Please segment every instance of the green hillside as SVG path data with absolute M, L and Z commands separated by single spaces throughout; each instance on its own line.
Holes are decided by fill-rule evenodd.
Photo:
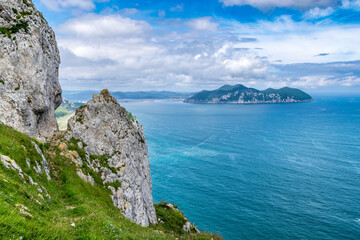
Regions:
M 60 133 L 49 143 L 42 144 L 0 123 L 0 239 L 165 239 L 221 239 L 217 236 L 209 234 L 186 233 L 182 228 L 185 219 L 181 211 L 163 202 L 155 206 L 160 223 L 156 226 L 142 227 L 123 217 L 119 210 L 115 208 L 110 197 L 110 190 L 98 183 L 92 185 L 84 181 L 77 175 L 75 166 L 72 160 L 61 152 L 61 144 L 66 144 L 69 150 L 77 152 L 81 156 L 82 152 L 77 146 L 77 140 L 66 141 Z M 43 152 L 50 170 L 49 175 L 51 180 L 47 179 L 46 171 L 39 171 L 44 162 L 42 156 Z M 41 149 L 40 153 L 35 149 L 36 144 Z
M 233 86 L 229 85 L 225 85 L 216 90 L 210 91 L 202 91 L 185 100 L 185 102 L 194 103 L 281 103 L 302 102 L 313 101 L 312 97 L 306 93 L 298 89 L 292 88 L 287 87 L 279 89 L 274 89 L 270 88 L 266 90 L 262 91 L 252 88 L 248 88 L 243 85 L 239 84 Z

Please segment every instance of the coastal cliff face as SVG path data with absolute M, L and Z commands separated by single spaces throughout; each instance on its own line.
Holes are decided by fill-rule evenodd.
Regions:
M 51 137 L 57 129 L 57 125 L 54 113 L 55 109 L 61 104 L 61 88 L 58 79 L 58 70 L 60 62 L 59 53 L 54 33 L 47 23 L 40 12 L 36 10 L 33 4 L 30 0 L 0 0 L 0 109 L 0 121 L 7 125 L 32 137 L 43 139 Z
M 146 142 L 141 125 L 135 120 L 130 120 L 127 116 L 126 110 L 117 103 L 107 90 L 103 90 L 100 95 L 94 95 L 93 99 L 84 106 L 78 108 L 74 117 L 69 120 L 68 126 L 67 139 L 71 139 L 80 140 L 87 155 L 87 159 L 84 164 L 86 164 L 101 176 L 102 184 L 108 187 L 112 193 L 112 198 L 114 205 L 122 211 L 127 218 L 143 226 L 147 226 L 151 223 L 154 224 L 157 222 L 152 195 L 152 186 L 150 174 L 150 166 Z M 89 181 L 89 177 L 86 173 L 82 174 L 84 179 Z

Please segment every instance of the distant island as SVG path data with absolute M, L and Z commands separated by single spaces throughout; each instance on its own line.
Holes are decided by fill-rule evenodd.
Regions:
M 252 88 L 245 87 L 244 85 L 239 84 L 233 86 L 229 85 L 225 85 L 218 89 L 212 91 L 208 91 L 204 90 L 186 99 L 185 102 L 190 103 L 221 103 L 244 104 L 269 103 L 292 103 L 307 102 L 314 101 L 312 97 L 306 93 L 298 89 L 286 87 L 279 89 L 274 89 L 270 88 L 262 91 Z

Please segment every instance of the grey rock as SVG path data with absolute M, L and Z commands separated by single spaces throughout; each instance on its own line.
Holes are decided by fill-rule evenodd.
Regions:
M 83 143 L 82 142 L 78 142 L 78 144 L 77 144 L 80 149 L 83 149 Z
M 0 160 L 5 167 L 9 169 L 13 169 L 18 171 L 19 175 L 23 178 L 24 178 L 23 172 L 20 166 L 13 160 L 7 156 L 1 155 L 0 153 Z
M 30 136 L 44 140 L 52 135 L 58 128 L 54 113 L 55 109 L 61 104 L 61 88 L 58 79 L 58 72 L 60 61 L 59 53 L 54 33 L 40 12 L 37 11 L 31 0 L 0 0 L 0 26 L 10 30 L 15 26 L 20 27 L 19 31 L 10 33 L 8 32 L 4 34 L 0 32 L 0 121 L 9 126 Z
M 47 180 L 50 181 L 51 179 L 50 175 L 50 171 L 48 163 L 44 155 L 41 150 L 37 144 L 33 143 L 35 147 L 36 150 L 41 157 L 42 158 L 42 162 L 41 162 L 45 171 L 45 172 L 47 176 Z M 39 169 L 39 166 L 38 167 Z
M 28 176 L 30 184 L 33 185 L 37 186 L 39 184 L 35 182 L 34 181 L 30 176 L 29 176 Z
M 184 225 L 183 228 L 184 231 L 188 233 L 192 232 L 191 231 L 191 224 L 188 220 Z
M 193 224 L 185 218 L 188 221 L 184 224 L 183 229 L 184 231 L 188 233 L 197 233 L 197 234 L 201 232 L 196 228 L 194 224 Z
M 36 168 L 34 165 L 33 170 L 34 168 L 35 172 L 39 174 L 42 173 L 42 169 L 40 164 L 36 161 L 35 160 L 36 166 Z
M 100 156 L 107 156 L 106 163 L 96 160 L 91 164 L 91 168 L 97 168 L 100 162 L 100 171 L 104 185 L 112 183 L 116 183 L 117 188 L 110 186 L 107 187 L 112 191 L 112 198 L 115 206 L 121 210 L 127 218 L 143 226 L 147 226 L 151 223 L 156 224 L 157 220 L 152 197 L 152 186 L 150 172 L 150 167 L 146 142 L 141 125 L 133 122 L 127 118 L 126 110 L 118 104 L 116 100 L 111 96 L 107 90 L 103 90 L 100 95 L 94 95 L 93 99 L 84 106 L 77 109 L 75 116 L 70 119 L 68 125 L 67 139 L 73 138 L 81 140 L 85 145 L 85 150 L 88 154 Z
M 89 175 L 85 175 L 81 169 L 78 169 L 77 172 L 78 176 L 83 179 L 83 180 L 92 184 L 93 185 L 94 185 L 94 181 L 95 182 L 93 178 L 88 174 Z

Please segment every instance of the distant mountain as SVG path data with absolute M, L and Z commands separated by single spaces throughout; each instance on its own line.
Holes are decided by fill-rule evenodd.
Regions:
M 185 99 L 191 96 L 194 93 L 180 93 L 168 91 L 140 91 L 136 92 L 111 92 L 112 96 L 113 96 L 117 99 L 118 99 L 140 100 L 145 99 L 149 100 L 164 99 Z M 93 94 L 98 94 L 98 91 L 89 91 L 91 90 L 83 91 L 65 91 L 67 90 L 63 91 L 63 96 L 67 99 L 71 101 L 87 101 L 91 99 L 92 99 Z
M 234 103 L 239 104 L 262 103 L 289 103 L 304 102 L 308 102 L 313 100 L 311 96 L 304 92 L 298 89 L 286 87 L 279 89 L 274 89 L 270 88 L 263 91 L 258 90 L 253 88 L 248 88 L 243 85 L 239 84 L 234 86 L 229 85 L 225 85 L 218 89 L 211 91 L 202 91 L 186 99 L 185 102 L 190 103 Z

